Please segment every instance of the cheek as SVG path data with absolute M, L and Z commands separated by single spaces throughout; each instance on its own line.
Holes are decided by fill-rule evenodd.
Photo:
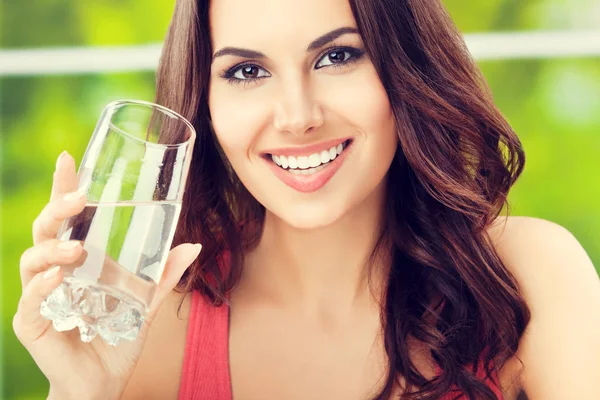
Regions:
M 256 133 L 262 130 L 266 120 L 265 107 L 261 106 L 262 102 L 257 100 L 255 96 L 251 99 L 240 91 L 233 93 L 228 93 L 228 90 L 222 90 L 220 89 L 209 97 L 209 107 L 211 111 L 211 117 L 214 129 L 217 134 L 217 138 L 231 162 L 235 165 L 235 160 L 243 156 L 248 156 L 252 148 L 256 138 Z
M 353 73 L 346 79 L 340 79 L 338 84 L 330 84 L 328 89 L 327 106 L 333 116 L 341 116 L 347 124 L 370 136 L 370 141 L 373 134 L 384 135 L 386 139 L 392 139 L 396 135 L 393 126 L 393 116 L 387 94 L 373 66 L 360 68 L 360 72 Z
M 357 146 L 352 167 L 348 169 L 348 175 L 343 177 L 349 181 L 354 179 L 361 183 L 357 186 L 347 185 L 352 194 L 348 194 L 347 199 L 354 204 L 359 201 L 368 193 L 375 189 L 384 178 L 395 155 L 398 147 L 398 136 L 395 125 L 394 116 L 387 93 L 375 70 L 371 67 L 362 69 L 360 74 L 352 74 L 353 83 L 346 81 L 344 85 L 340 85 L 333 93 L 336 93 L 335 100 L 329 103 L 331 108 L 335 108 L 332 114 L 344 116 L 345 123 L 355 131 L 349 133 L 357 136 Z

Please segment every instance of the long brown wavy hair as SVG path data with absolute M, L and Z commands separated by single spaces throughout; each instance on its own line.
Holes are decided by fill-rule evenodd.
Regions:
M 390 244 L 392 264 L 381 315 L 388 361 L 388 377 L 376 399 L 388 399 L 402 376 L 405 380 L 403 399 L 438 399 L 455 388 L 472 399 L 496 399 L 494 392 L 475 375 L 480 364 L 488 377 L 493 377 L 517 351 L 519 340 L 530 318 L 529 311 L 515 280 L 495 251 L 487 230 L 506 204 L 508 191 L 523 170 L 524 153 L 516 135 L 495 106 L 488 88 L 451 19 L 439 0 L 350 0 L 350 4 L 367 52 L 388 94 L 399 137 L 399 147 L 387 176 L 386 222 L 381 242 Z M 203 244 L 203 251 L 181 280 L 179 288 L 186 292 L 197 290 L 217 306 L 223 304 L 240 277 L 244 253 L 260 239 L 265 210 L 245 189 L 227 162 L 212 130 L 207 99 L 212 51 L 209 33 L 208 0 L 178 0 L 165 42 L 157 77 L 157 102 L 173 109 L 189 119 L 197 130 L 197 140 L 179 224 L 173 245 L 188 242 Z M 442 372 L 431 380 L 425 379 L 410 359 L 407 338 L 415 338 L 425 345 Z M 231 256 L 227 268 L 221 268 L 220 256 L 225 253 Z

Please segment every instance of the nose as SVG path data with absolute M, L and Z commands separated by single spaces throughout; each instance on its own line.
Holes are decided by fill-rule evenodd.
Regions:
M 314 97 L 309 86 L 304 82 L 300 80 L 282 87 L 280 99 L 275 104 L 274 117 L 274 126 L 278 131 L 295 135 L 301 135 L 317 129 L 323 124 L 323 112 L 321 107 Z

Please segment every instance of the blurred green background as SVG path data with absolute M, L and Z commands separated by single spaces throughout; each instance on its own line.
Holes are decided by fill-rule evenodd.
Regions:
M 20 346 L 12 331 L 12 319 L 21 291 L 18 272 L 20 255 L 31 243 L 31 223 L 48 199 L 55 160 L 61 151 L 67 150 L 80 161 L 102 107 L 112 100 L 124 98 L 153 99 L 155 75 L 151 72 L 62 76 L 0 77 L 1 165 L 1 260 L 0 399 L 46 399 L 47 383 L 25 350 Z M 534 216 L 555 221 L 573 232 L 587 250 L 597 268 L 600 267 L 600 167 L 600 57 L 575 59 L 505 60 L 479 62 L 494 92 L 496 101 L 522 139 L 528 158 L 525 172 L 510 196 L 513 214 Z M 103 0 L 7 0 L 0 8 L 2 47 L 12 49 L 42 47 L 146 44 L 160 42 L 164 37 L 173 8 L 174 0 Z M 600 29 L 600 3 L 596 0 L 444 0 L 460 29 L 466 33 L 498 32 L 503 31 Z

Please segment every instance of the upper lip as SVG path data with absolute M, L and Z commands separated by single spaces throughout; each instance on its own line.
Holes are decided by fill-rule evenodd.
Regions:
M 319 153 L 323 151 L 326 151 L 343 143 L 351 138 L 338 138 L 313 144 L 300 147 L 285 147 L 269 149 L 264 152 L 267 154 L 281 156 L 307 156 L 315 153 Z

